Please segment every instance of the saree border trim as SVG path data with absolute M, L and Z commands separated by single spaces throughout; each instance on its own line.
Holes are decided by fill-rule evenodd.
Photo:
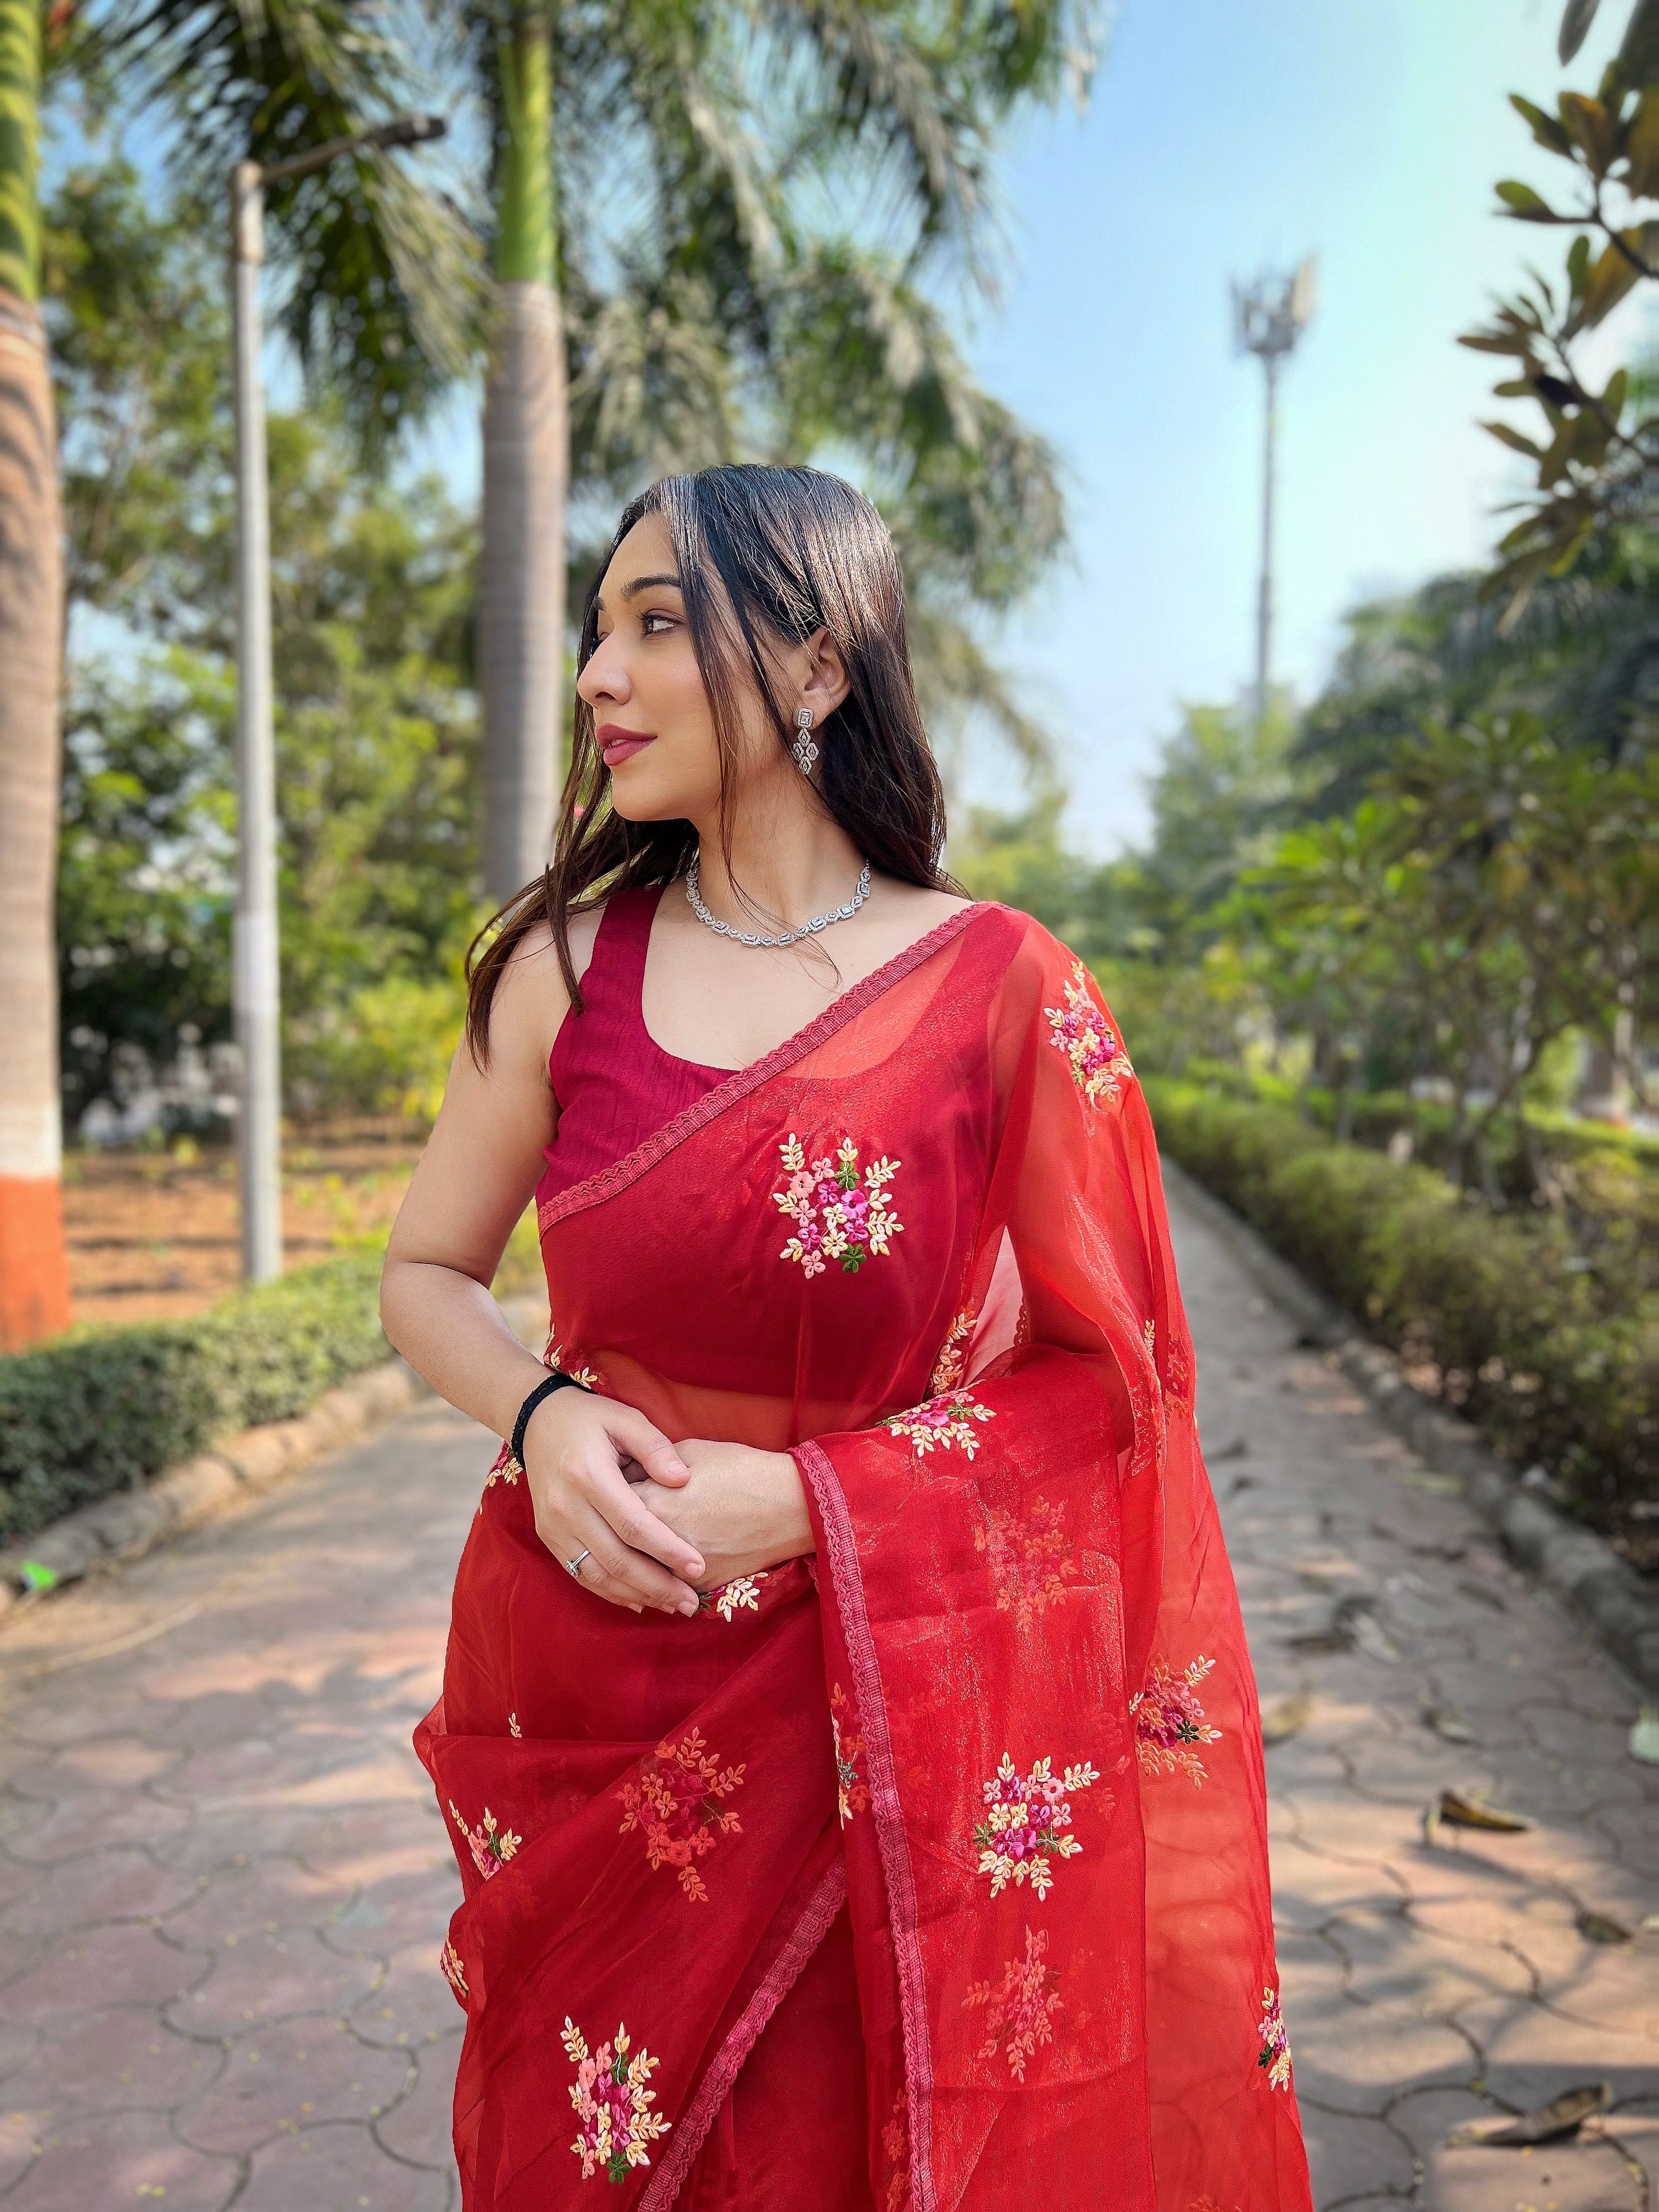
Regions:
M 828 1541 L 830 1569 L 841 1611 L 869 1771 L 871 1808 L 886 1884 L 903 2026 L 909 2130 L 911 2212 L 935 2212 L 936 2199 L 931 2159 L 931 2097 L 933 2077 L 925 1972 L 921 1955 L 915 1887 L 896 1779 L 878 1659 L 869 1623 L 851 1517 L 832 1462 L 815 1441 L 794 1445 L 792 1452 L 812 1490 Z
M 845 1856 L 838 1853 L 814 1892 L 796 1927 L 707 2069 L 692 2101 L 675 2124 L 675 2137 L 639 2199 L 635 2212 L 666 2212 L 680 2189 L 744 2063 L 769 2021 L 823 1942 L 848 1896 Z
M 732 1070 L 726 1080 L 690 1103 L 628 1155 L 538 1206 L 538 1233 L 544 1236 L 557 1222 L 617 1195 L 680 1144 L 775 1075 L 812 1051 L 986 912 L 1011 912 L 998 901 L 975 901 L 961 908 L 830 1003 L 814 1019 L 749 1066 Z

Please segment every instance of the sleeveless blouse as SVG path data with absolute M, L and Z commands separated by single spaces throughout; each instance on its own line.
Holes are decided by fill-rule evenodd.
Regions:
M 683 1060 L 659 1047 L 645 1029 L 642 988 L 651 927 L 664 887 L 648 886 L 614 892 L 606 902 L 587 969 L 580 980 L 584 1010 L 566 1014 L 550 1054 L 549 1073 L 559 1113 L 554 1143 L 543 1149 L 547 1167 L 537 1194 L 542 1203 L 629 1155 L 660 1127 L 735 1072 Z

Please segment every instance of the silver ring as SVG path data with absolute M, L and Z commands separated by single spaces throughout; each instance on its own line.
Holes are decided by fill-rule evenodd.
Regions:
M 582 1562 L 591 1555 L 590 1550 L 584 1548 L 574 1559 L 563 1563 L 567 1571 L 574 1579 L 580 1581 L 580 1569 Z

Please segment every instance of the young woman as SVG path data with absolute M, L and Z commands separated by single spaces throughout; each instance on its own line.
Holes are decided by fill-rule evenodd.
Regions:
M 509 905 L 472 975 L 468 1039 L 390 1244 L 382 1305 L 389 1336 L 441 1393 L 502 1437 L 459 1571 L 442 1698 L 416 1737 L 455 1844 L 465 1890 L 441 1962 L 468 2018 L 454 2108 L 467 2212 L 547 2212 L 604 2197 L 642 2212 L 946 2212 L 1048 2203 L 1124 2212 L 1304 2212 L 1309 2192 L 1273 1967 L 1257 1705 L 1232 1583 L 1194 1431 L 1192 1371 L 1147 1115 L 1109 1016 L 1084 966 L 1029 917 L 961 897 L 941 869 L 942 795 L 910 683 L 899 567 L 876 510 L 838 478 L 803 469 L 727 467 L 663 481 L 629 507 L 583 617 L 573 762 L 550 872 Z M 511 1336 L 487 1290 L 510 1229 L 534 1190 L 550 1286 L 553 1340 L 540 1364 Z

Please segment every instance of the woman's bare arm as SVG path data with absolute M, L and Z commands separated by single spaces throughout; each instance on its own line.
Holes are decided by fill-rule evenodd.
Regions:
M 464 1044 L 456 1055 L 441 1114 L 393 1227 L 382 1280 L 381 1316 L 387 1336 L 437 1392 L 499 1437 L 510 1437 L 521 1403 L 546 1374 L 540 1361 L 515 1339 L 489 1290 L 509 1234 L 537 1184 L 556 1113 L 547 1073 L 548 1050 L 569 1004 L 550 941 L 538 935 L 503 975 L 491 1012 L 489 1066 L 481 1072 Z M 693 1582 L 704 1570 L 696 1549 L 649 1512 L 622 1470 L 635 1461 L 665 1487 L 684 1481 L 687 1470 L 672 1443 L 635 1408 L 575 1390 L 559 1390 L 536 1409 L 525 1439 L 526 1472 L 542 1539 L 562 1560 L 588 1553 L 583 1586 L 617 1604 L 695 1612 Z

